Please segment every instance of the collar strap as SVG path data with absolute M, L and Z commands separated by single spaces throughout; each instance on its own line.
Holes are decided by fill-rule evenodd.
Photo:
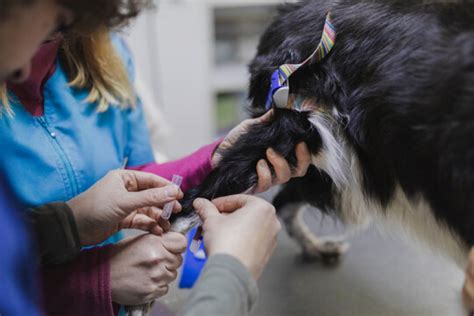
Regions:
M 289 93 L 289 77 L 293 74 L 300 68 L 306 65 L 321 62 L 330 52 L 334 46 L 336 37 L 336 33 L 330 13 L 327 13 L 321 40 L 314 52 L 306 59 L 302 63 L 296 64 L 284 64 L 274 71 L 271 77 L 271 81 L 270 90 L 266 102 L 266 111 L 270 110 L 272 107 L 287 109 L 291 109 L 300 111 L 300 102 L 290 102 Z

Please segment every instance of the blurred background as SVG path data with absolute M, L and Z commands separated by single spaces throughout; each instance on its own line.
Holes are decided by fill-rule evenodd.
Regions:
M 147 117 L 157 158 L 161 160 L 178 158 L 223 135 L 246 116 L 247 65 L 254 56 L 260 35 L 270 23 L 281 0 L 160 0 L 157 9 L 143 14 L 124 34 L 134 56 L 137 73 L 137 89 L 145 104 Z M 352 245 L 341 264 L 329 268 L 317 262 L 302 261 L 299 247 L 282 231 L 278 246 L 259 284 L 261 295 L 253 315 L 378 316 L 463 316 L 460 300 L 460 292 L 463 280 L 463 271 L 449 261 L 435 255 L 426 247 L 417 245 L 410 239 L 400 239 L 403 232 L 371 228 L 347 239 Z M 305 216 L 313 231 L 319 235 L 337 235 L 347 233 L 337 221 L 322 218 L 316 209 L 308 209 Z M 155 305 L 154 315 L 174 315 L 186 299 L 188 291 L 175 287 Z M 271 192 L 264 197 L 271 199 Z
M 260 35 L 268 25 L 282 1 L 268 0 L 160 0 L 156 10 L 143 14 L 125 34 L 134 56 L 138 74 L 138 89 L 145 102 L 161 112 L 163 118 L 157 131 L 165 136 L 155 142 L 159 144 L 159 151 L 172 159 L 188 153 L 226 133 L 232 127 L 246 117 L 244 106 L 246 101 L 247 75 L 247 65 L 254 56 Z

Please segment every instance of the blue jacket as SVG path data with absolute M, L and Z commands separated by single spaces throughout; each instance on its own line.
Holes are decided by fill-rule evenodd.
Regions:
M 89 91 L 73 89 L 68 84 L 68 78 L 58 62 L 55 72 L 44 85 L 44 115 L 40 117 L 31 116 L 16 98 L 12 98 L 13 117 L 3 115 L 0 119 L 0 144 L 2 144 L 2 158 L 0 162 L 0 173 L 3 173 L 20 203 L 25 207 L 37 206 L 55 201 L 67 201 L 87 189 L 105 175 L 108 171 L 119 168 L 128 160 L 128 166 L 137 166 L 152 162 L 153 156 L 141 105 L 134 109 L 122 110 L 116 107 L 110 107 L 105 113 L 96 113 L 96 104 L 87 104 L 85 100 Z M 126 65 L 130 76 L 133 77 L 133 68 L 128 50 L 119 37 L 113 35 L 113 43 Z
M 2 257 L 0 264 L 0 315 L 40 315 L 37 305 L 37 284 L 35 276 L 35 265 L 31 263 L 37 260 L 31 244 L 30 236 L 25 224 L 20 217 L 18 205 L 0 177 L 0 250 Z

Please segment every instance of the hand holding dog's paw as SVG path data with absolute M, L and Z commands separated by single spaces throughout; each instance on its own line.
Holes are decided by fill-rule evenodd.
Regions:
M 465 305 L 467 308 L 469 312 L 474 314 L 474 249 L 473 247 L 470 253 L 468 266 L 466 272 L 466 278 L 463 290 L 463 296 Z
M 112 300 L 117 303 L 124 305 L 138 305 L 150 302 L 166 294 L 170 283 L 176 279 L 177 275 L 177 270 L 181 265 L 183 260 L 182 255 L 187 245 L 187 241 L 185 237 L 178 233 L 170 232 L 159 236 L 148 234 L 125 239 L 112 246 L 110 265 L 110 273 Z
M 301 177 L 305 175 L 311 162 L 311 156 L 306 143 L 300 143 L 295 147 L 295 152 L 297 160 L 297 164 L 295 168 L 291 167 L 285 158 L 269 147 L 266 153 L 267 160 L 263 159 L 258 161 L 256 170 L 258 178 L 258 182 L 252 193 L 259 193 L 267 191 L 274 185 L 284 184 L 294 177 Z M 229 132 L 217 149 L 212 158 L 213 167 L 217 166 L 222 157 L 220 152 L 231 147 L 236 143 L 240 136 L 247 132 L 252 125 L 267 122 L 273 117 L 273 110 L 271 110 L 259 118 L 245 120 Z M 274 171 L 274 177 L 269 164 L 270 163 Z
M 239 137 L 247 132 L 252 125 L 264 122 L 268 122 L 273 116 L 273 110 L 271 110 L 259 117 L 254 119 L 247 119 L 243 121 L 229 132 L 220 144 L 215 152 L 212 157 L 212 163 L 213 167 L 216 167 L 222 158 L 220 152 L 227 149 L 231 147 L 238 141 Z

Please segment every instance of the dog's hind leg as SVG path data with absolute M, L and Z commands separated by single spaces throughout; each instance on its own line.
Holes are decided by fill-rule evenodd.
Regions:
M 309 227 L 304 218 L 304 214 L 310 204 L 318 208 L 321 212 L 326 213 L 332 212 L 332 182 L 329 177 L 312 166 L 305 177 L 292 180 L 278 193 L 273 202 L 279 215 L 283 222 L 289 235 L 299 243 L 302 248 L 304 258 L 309 259 L 319 259 L 328 264 L 336 263 L 348 249 L 349 245 L 344 240 L 344 236 L 330 236 L 322 238 L 316 236 Z

